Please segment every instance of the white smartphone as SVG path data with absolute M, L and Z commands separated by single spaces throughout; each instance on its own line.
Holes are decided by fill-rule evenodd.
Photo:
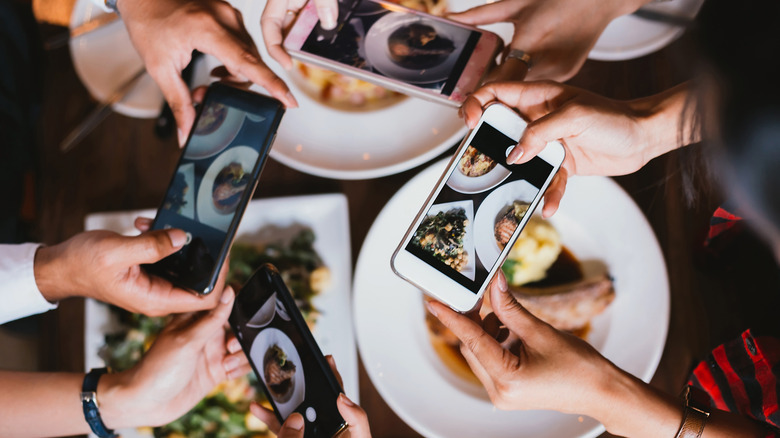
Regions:
M 502 44 L 500 37 L 490 32 L 407 8 L 394 3 L 376 0 L 343 0 L 339 2 L 339 20 L 336 30 L 326 31 L 321 28 L 314 3 L 310 0 L 300 13 L 283 42 L 284 46 L 293 58 L 360 79 L 409 95 L 458 107 L 481 82 Z
M 461 312 L 474 309 L 493 275 L 501 266 L 513 244 L 542 198 L 543 194 L 563 162 L 565 151 L 560 142 L 550 142 L 541 153 L 526 163 L 519 165 L 507 165 L 506 157 L 519 141 L 527 124 L 515 111 L 501 104 L 493 104 L 486 108 L 475 129 L 469 133 L 413 222 L 393 255 L 391 262 L 393 271 L 398 275 L 434 298 Z

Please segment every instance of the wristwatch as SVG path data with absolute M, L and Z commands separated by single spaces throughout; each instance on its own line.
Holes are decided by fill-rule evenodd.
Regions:
M 85 419 L 89 425 L 94 434 L 101 438 L 114 438 L 118 437 L 113 430 L 107 428 L 103 422 L 99 412 L 99 407 L 96 394 L 98 382 L 101 376 L 108 372 L 107 368 L 96 368 L 87 373 L 84 379 L 80 396 L 84 413 Z
M 688 384 L 684 389 L 681 395 L 684 407 L 682 424 L 675 438 L 700 438 L 702 434 L 708 418 L 710 414 L 709 400 L 705 392 Z

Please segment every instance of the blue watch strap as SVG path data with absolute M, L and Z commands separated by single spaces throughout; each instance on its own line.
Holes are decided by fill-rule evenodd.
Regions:
M 93 369 L 85 376 L 82 387 L 81 398 L 85 419 L 89 425 L 94 434 L 101 438 L 116 438 L 117 436 L 113 430 L 107 428 L 103 422 L 99 412 L 96 394 L 98 382 L 101 376 L 107 372 L 107 368 Z

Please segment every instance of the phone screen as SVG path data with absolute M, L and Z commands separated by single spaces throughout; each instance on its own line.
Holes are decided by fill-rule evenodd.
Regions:
M 238 295 L 230 321 L 238 339 L 248 357 L 258 379 L 264 386 L 267 397 L 282 420 L 294 412 L 300 413 L 305 419 L 305 437 L 332 437 L 345 423 L 338 411 L 336 402 L 340 389 L 329 368 L 327 372 L 322 368 L 328 366 L 282 281 L 268 281 L 267 272 L 261 269 L 249 281 Z
M 353 4 L 349 2 L 339 3 L 339 17 L 345 17 L 346 21 L 335 31 L 325 31 L 317 24 L 302 46 L 301 51 L 322 57 L 350 66 L 421 87 L 447 96 L 451 95 L 469 59 L 481 36 L 479 32 L 447 22 L 408 12 L 394 4 L 369 0 L 359 0 Z
M 414 233 L 405 250 L 473 292 L 478 293 L 531 204 L 554 169 L 552 165 L 537 156 L 522 165 L 507 165 L 506 158 L 509 149 L 518 143 L 487 123 L 482 123 L 459 161 L 434 199 L 424 218 Z
M 153 229 L 179 228 L 187 231 L 189 242 L 182 249 L 152 266 L 166 277 L 197 291 L 204 291 L 219 266 L 234 223 L 238 223 L 236 216 L 242 214 L 244 205 L 254 188 L 261 166 L 267 154 L 272 136 L 279 122 L 279 103 L 272 99 L 223 86 L 212 86 L 208 93 L 170 185 L 155 219 Z M 243 196 L 248 191 L 246 200 Z

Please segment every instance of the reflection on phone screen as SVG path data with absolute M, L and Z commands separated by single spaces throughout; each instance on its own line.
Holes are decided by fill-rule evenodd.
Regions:
M 506 158 L 509 149 L 517 143 L 487 123 L 483 123 L 438 194 L 405 249 L 407 251 L 475 293 L 479 290 L 526 213 L 531 203 L 553 170 L 553 166 L 537 157 L 521 165 L 507 165 Z
M 264 384 L 267 396 L 278 414 L 284 419 L 294 412 L 298 412 L 306 419 L 305 431 L 307 437 L 320 436 L 332 436 L 343 422 L 337 410 L 336 401 L 338 394 L 329 383 L 328 378 L 319 366 L 314 352 L 307 342 L 301 330 L 296 324 L 293 314 L 298 309 L 288 309 L 280 296 L 281 292 L 268 285 L 262 284 L 255 278 L 249 282 L 239 294 L 241 304 L 234 307 L 233 325 L 238 327 L 237 336 L 249 357 L 258 379 Z
M 301 47 L 302 51 L 330 59 L 345 65 L 368 71 L 438 92 L 447 96 L 451 95 L 468 60 L 480 38 L 479 32 L 441 21 L 403 11 L 391 3 L 377 2 L 370 0 L 359 0 L 355 3 L 349 2 L 340 3 L 339 17 L 347 18 L 336 32 L 323 30 L 318 23 Z
M 209 93 L 208 100 L 204 103 L 173 179 L 155 221 L 154 229 L 179 228 L 188 232 L 191 241 L 184 248 L 161 262 L 167 270 L 175 272 L 188 284 L 197 289 L 197 285 L 208 280 L 214 268 L 244 192 L 252 189 L 252 175 L 264 151 L 262 139 L 266 137 L 273 121 L 273 115 L 257 113 L 264 108 L 254 109 L 236 97 L 217 93 Z

